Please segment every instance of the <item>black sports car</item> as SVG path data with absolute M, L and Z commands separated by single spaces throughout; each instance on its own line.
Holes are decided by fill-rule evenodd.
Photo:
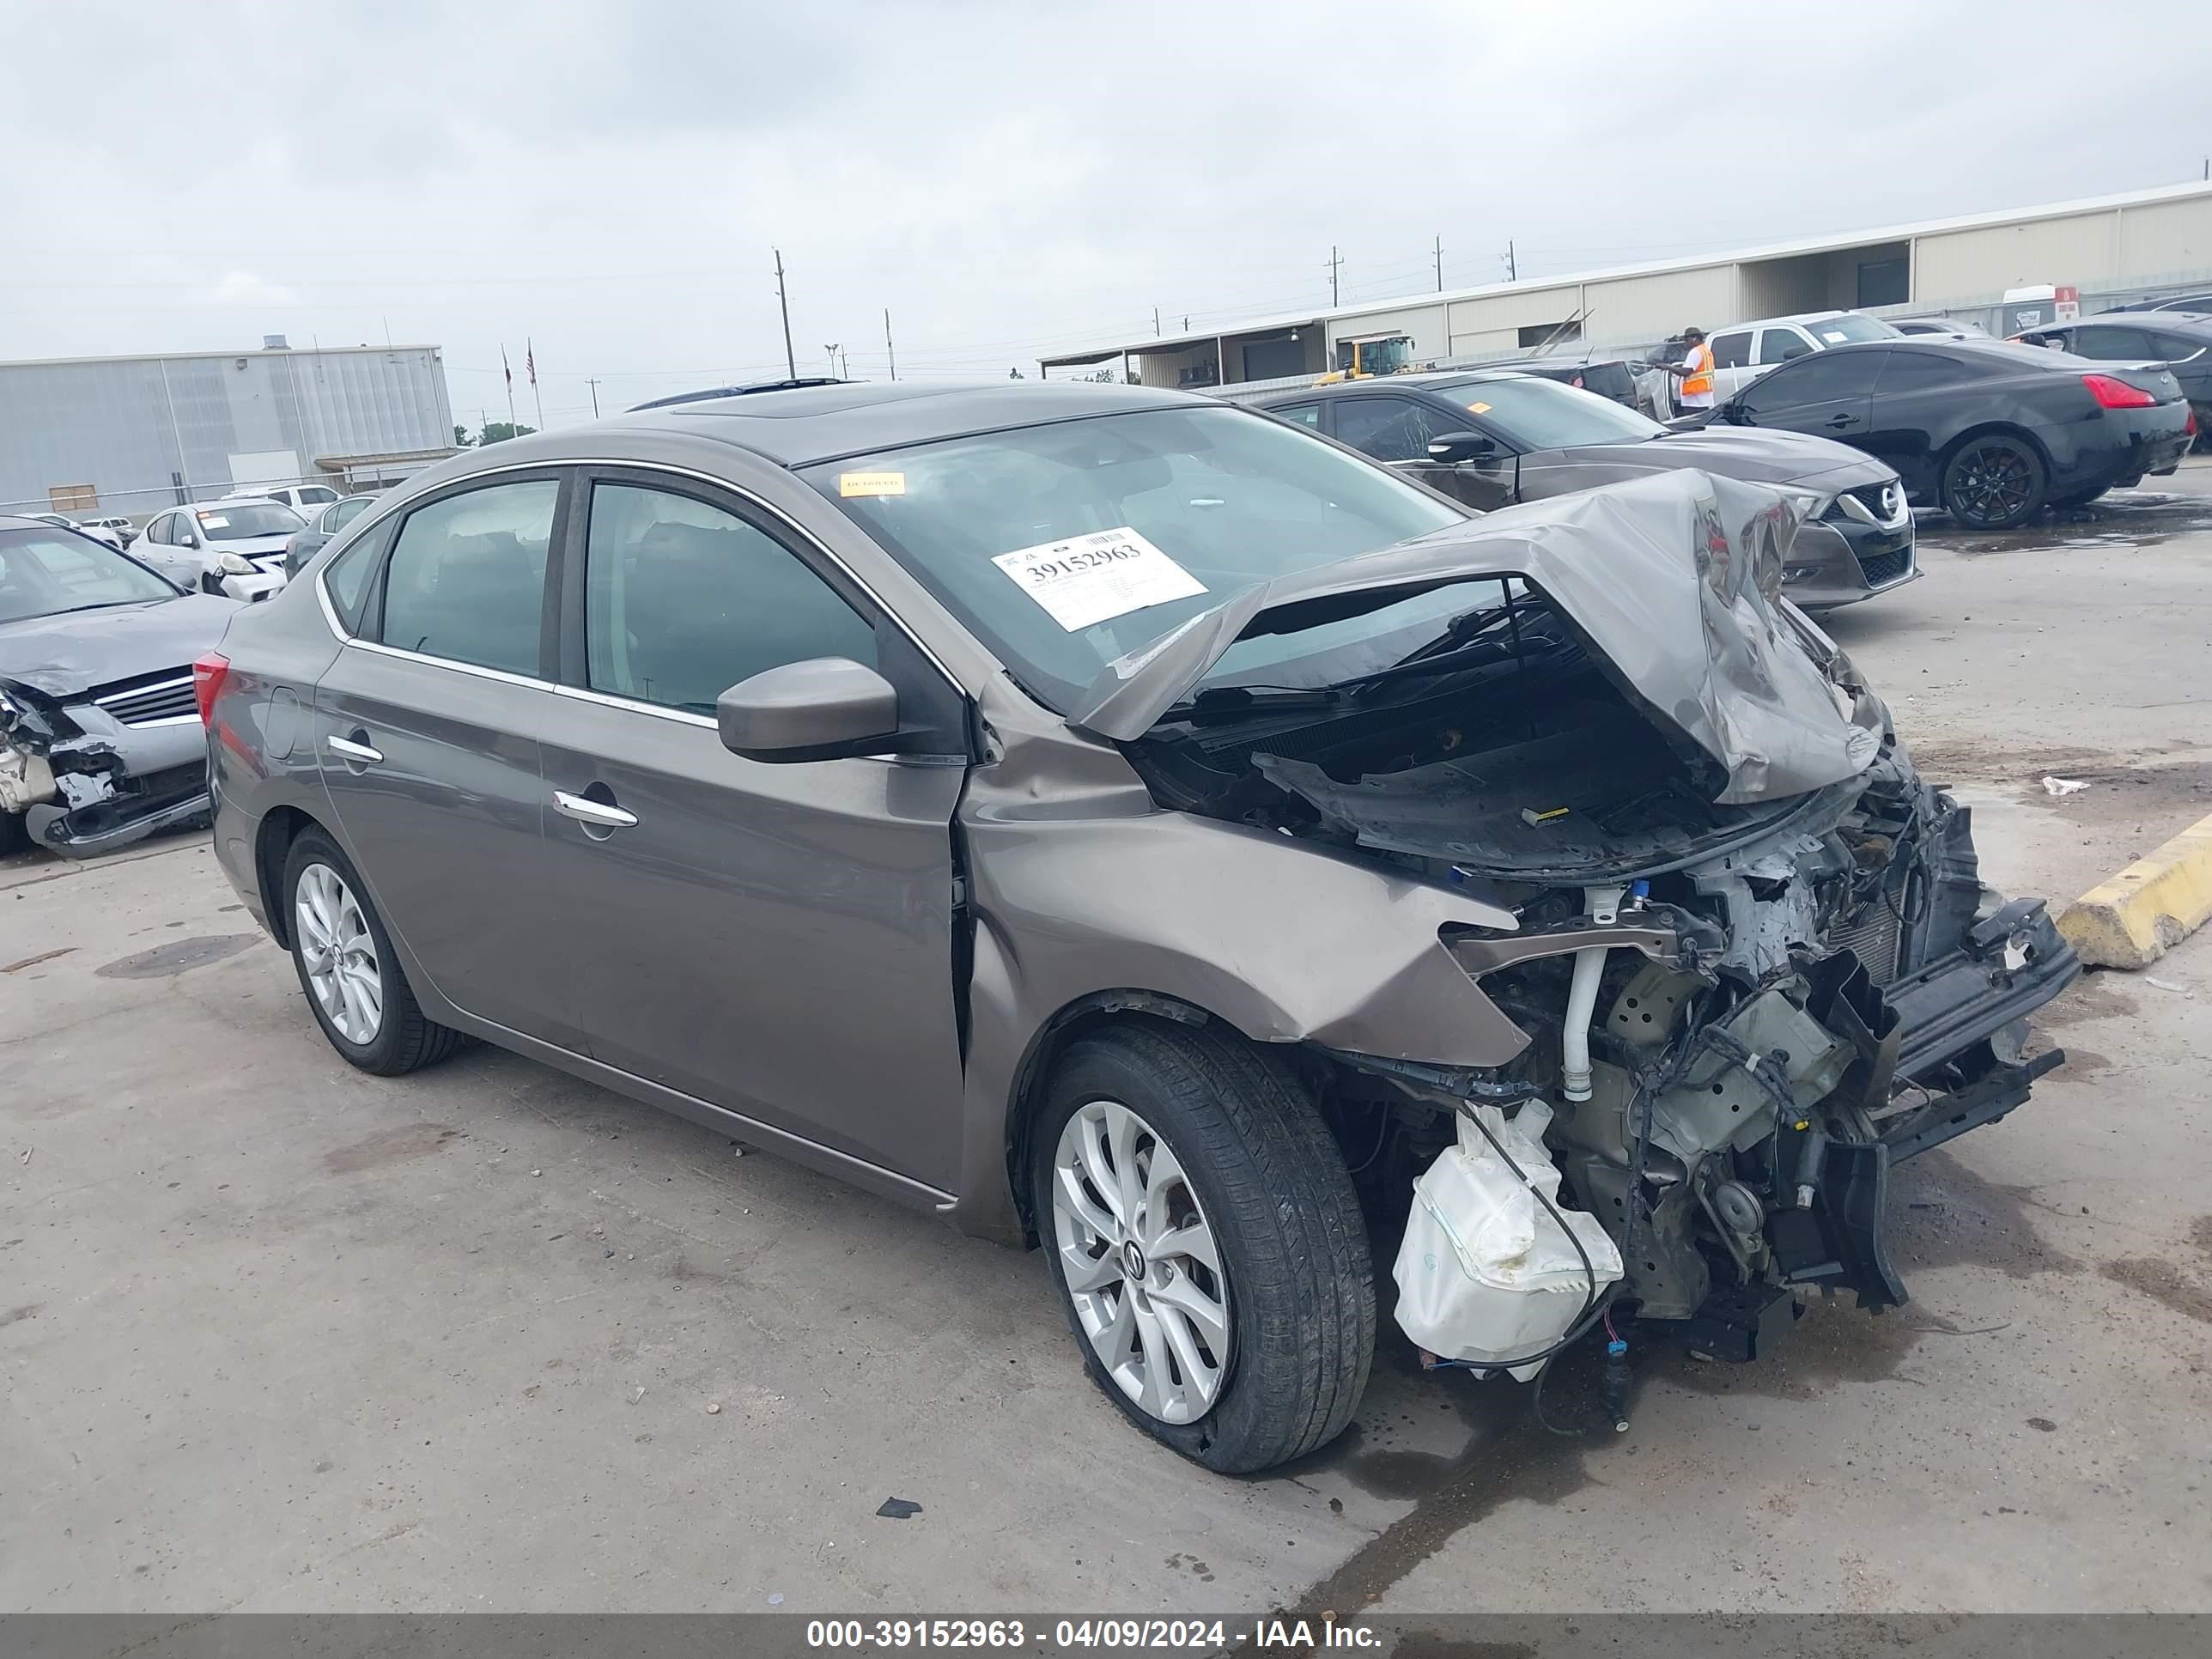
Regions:
M 2110 489 L 2174 471 L 2195 436 L 2195 421 L 2174 375 L 2161 367 L 2105 362 L 2015 343 L 1923 339 L 1888 340 L 1838 347 L 1777 367 L 1714 409 L 1675 422 L 1677 429 L 1728 425 L 1776 428 L 1834 438 L 1894 467 L 1914 503 L 1945 507 L 1960 524 L 1980 530 L 2019 525 L 2045 506 L 2078 506 Z

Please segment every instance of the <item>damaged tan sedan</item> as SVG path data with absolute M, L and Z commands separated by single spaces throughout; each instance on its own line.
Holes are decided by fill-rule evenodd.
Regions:
M 1882 1246 L 1889 1167 L 2018 1107 L 2056 1054 L 2027 1057 L 2025 1018 L 2077 971 L 2039 900 L 2002 902 L 1979 883 L 1966 811 L 1917 777 L 1881 703 L 1828 640 L 1777 595 L 1796 509 L 1764 489 L 1680 472 L 1468 520 L 1443 500 L 1329 442 L 1248 411 L 1136 387 L 902 384 L 732 390 L 467 454 L 382 499 L 197 665 L 224 868 L 295 961 L 311 1014 L 349 1062 L 390 1076 L 483 1038 L 1044 1254 L 1091 1374 L 1138 1425 L 1212 1468 L 1258 1471 L 1320 1446 L 1351 1419 L 1378 1338 L 1374 1237 L 1395 1239 L 1396 1322 L 1433 1359 L 1524 1379 L 1606 1328 L 1747 1359 L 1781 1335 L 1804 1291 L 1845 1288 L 1876 1311 L 1906 1296 Z

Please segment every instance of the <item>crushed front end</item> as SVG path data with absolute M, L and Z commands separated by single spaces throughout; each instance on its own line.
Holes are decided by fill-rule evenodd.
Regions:
M 1411 1215 L 1431 1272 L 1457 1252 L 1468 1285 L 1501 1291 L 1571 1231 L 1561 1209 L 1596 1217 L 1619 1253 L 1579 1258 L 1588 1285 L 1555 1318 L 1571 1340 L 1607 1316 L 1635 1320 L 1711 1355 L 1749 1360 L 1790 1316 L 1799 1291 L 1847 1290 L 1875 1312 L 1906 1299 L 1884 1240 L 1891 1167 L 2014 1109 L 2061 1053 L 2027 1054 L 2027 1018 L 2080 972 L 2041 900 L 2003 901 L 1982 885 L 1966 809 L 1918 776 L 1884 706 L 1833 643 L 1778 595 L 1794 523 L 1770 492 L 1677 478 L 1559 501 L 1435 562 L 1494 561 L 1488 594 L 1455 607 L 1443 634 L 1380 672 L 1302 692 L 1275 683 L 1199 688 L 1127 749 L 1161 805 L 1241 822 L 1467 894 L 1516 926 L 1446 927 L 1443 941 L 1480 991 L 1528 1039 L 1504 1064 L 1480 1067 L 1431 1066 L 1402 1054 L 1327 1053 L 1322 1091 L 1341 1143 L 1382 1214 Z M 1481 1213 L 1441 1214 L 1432 1173 L 1458 1157 L 1467 1191 L 1498 1175 Z M 1527 1375 L 1520 1350 L 1469 1331 L 1457 1362 Z M 1557 1207 L 1526 1165 L 1534 1147 L 1558 1170 Z
M 205 736 L 193 700 L 189 668 L 165 670 L 91 688 L 83 694 L 58 698 L 21 683 L 0 683 L 0 812 L 18 819 L 31 842 L 69 858 L 93 857 L 128 845 L 161 830 L 205 822 L 209 812 Z

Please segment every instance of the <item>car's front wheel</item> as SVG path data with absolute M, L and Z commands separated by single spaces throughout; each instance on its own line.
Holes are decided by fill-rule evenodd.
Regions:
M 1031 1192 L 1037 1227 L 1089 1373 L 1113 1401 L 1148 1432 L 1195 1462 L 1225 1473 L 1255 1473 L 1298 1456 L 1333 1438 L 1348 1423 L 1366 1383 L 1375 1336 L 1376 1302 L 1366 1231 L 1344 1160 L 1303 1086 L 1232 1033 L 1142 1024 L 1079 1039 L 1053 1071 L 1031 1139 Z
M 306 830 L 293 842 L 285 863 L 286 929 L 300 981 L 317 1022 L 333 1047 L 355 1066 L 377 1075 L 400 1075 L 445 1057 L 461 1043 L 462 1034 L 427 1019 L 409 988 L 383 923 L 356 870 L 341 849 L 320 830 Z
M 1969 439 L 1953 456 L 1943 471 L 1942 502 L 1955 520 L 1969 528 L 1990 530 L 2010 528 L 2026 520 L 2044 505 L 2049 475 L 2039 453 L 2026 441 L 2001 433 L 1992 433 Z

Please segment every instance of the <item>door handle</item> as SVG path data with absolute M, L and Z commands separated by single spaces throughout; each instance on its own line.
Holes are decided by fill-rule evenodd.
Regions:
M 350 738 L 331 736 L 325 738 L 326 746 L 331 752 L 353 763 L 367 765 L 380 763 L 385 759 L 381 752 L 366 743 Z
M 635 815 L 618 806 L 556 789 L 554 798 L 556 809 L 562 814 L 589 826 L 608 829 L 633 827 L 639 822 Z
M 1830 416 L 1825 423 L 1832 428 L 1844 429 L 1856 423 L 1856 418 L 1842 411 Z

